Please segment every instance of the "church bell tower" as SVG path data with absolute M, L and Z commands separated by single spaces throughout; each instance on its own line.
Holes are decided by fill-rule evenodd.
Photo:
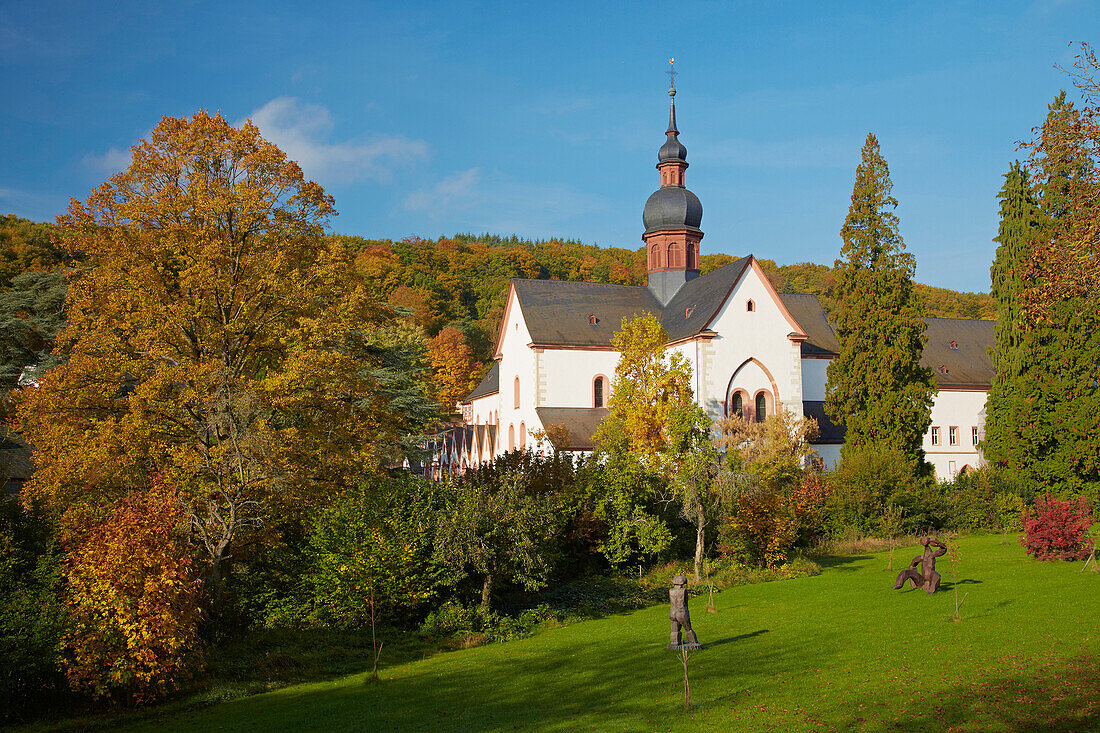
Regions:
M 659 150 L 657 168 L 660 175 L 660 188 L 649 197 L 643 211 L 644 233 L 642 237 L 647 249 L 648 287 L 664 306 L 668 303 L 683 284 L 699 275 L 700 242 L 704 234 L 700 229 L 702 210 L 700 200 L 684 186 L 687 149 L 679 140 L 676 122 L 675 103 L 674 71 L 670 69 L 670 112 L 666 140 Z

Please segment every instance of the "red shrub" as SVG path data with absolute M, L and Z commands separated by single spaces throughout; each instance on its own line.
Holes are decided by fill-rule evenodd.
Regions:
M 1022 520 L 1025 534 L 1021 539 L 1021 543 L 1029 554 L 1040 560 L 1062 559 L 1067 560 L 1084 560 L 1093 550 L 1093 540 L 1087 536 L 1093 522 L 1088 506 L 1083 498 L 1062 501 L 1052 496 L 1036 498 L 1035 515 L 1031 515 L 1029 510 L 1025 510 Z

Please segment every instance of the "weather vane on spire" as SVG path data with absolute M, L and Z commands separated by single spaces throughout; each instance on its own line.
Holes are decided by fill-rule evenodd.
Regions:
M 670 90 L 675 90 L 674 79 L 676 73 L 674 67 L 674 58 L 670 58 L 668 61 L 670 65 L 670 69 L 666 72 L 670 77 Z

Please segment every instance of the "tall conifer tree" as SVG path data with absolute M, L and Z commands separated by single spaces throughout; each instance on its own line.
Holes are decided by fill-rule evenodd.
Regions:
M 1049 419 L 1040 394 L 1041 381 L 1034 367 L 1038 344 L 1034 324 L 1026 323 L 1020 297 L 1031 281 L 1026 272 L 1040 234 L 1040 211 L 1031 187 L 1028 170 L 1016 160 L 1005 175 L 1005 182 L 999 194 L 1001 217 L 997 238 L 998 246 L 991 270 L 991 292 L 996 304 L 995 344 L 992 356 L 996 372 L 986 406 L 985 436 L 981 446 L 985 458 L 993 464 L 1008 468 L 1019 474 L 1026 474 L 1034 464 L 1041 444 L 1042 425 Z
M 922 438 L 930 423 L 930 407 L 936 389 L 931 370 L 920 366 L 926 327 L 914 289 L 915 257 L 906 251 L 900 235 L 888 167 L 874 134 L 868 134 L 857 169 L 850 209 L 841 231 L 841 259 L 835 262 L 837 276 L 830 318 L 840 344 L 840 355 L 828 366 L 825 409 L 833 420 L 846 426 L 846 448 L 880 444 L 898 449 L 923 461 Z
M 1030 254 L 1027 297 L 1033 300 L 1023 319 L 1026 377 L 1024 394 L 1031 419 L 1030 434 L 1022 436 L 1030 445 L 1020 472 L 1041 487 L 1068 493 L 1090 492 L 1094 503 L 1100 498 L 1100 318 L 1097 307 L 1097 286 L 1066 286 L 1064 268 L 1073 266 L 1090 251 L 1084 240 L 1095 225 L 1079 208 L 1096 196 L 1094 161 L 1079 141 L 1086 118 L 1061 92 L 1051 104 L 1032 158 L 1039 174 L 1037 186 L 1040 226 L 1035 248 Z M 1037 296 L 1043 301 L 1041 309 L 1034 306 Z

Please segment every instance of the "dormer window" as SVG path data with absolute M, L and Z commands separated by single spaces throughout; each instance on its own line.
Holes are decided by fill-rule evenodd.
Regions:
M 755 312 L 755 304 L 753 300 L 749 299 L 746 303 L 746 312 Z
M 695 306 L 690 306 L 692 307 L 687 307 L 685 310 L 685 318 L 690 318 L 696 308 Z
M 949 348 L 952 350 L 958 350 L 958 342 L 954 340 L 953 339 L 950 343 Z
M 589 325 L 594 326 L 598 324 L 599 320 L 597 316 L 591 313 L 588 317 Z
M 939 366 L 939 373 L 943 375 L 947 375 L 949 372 L 948 368 L 944 365 Z

